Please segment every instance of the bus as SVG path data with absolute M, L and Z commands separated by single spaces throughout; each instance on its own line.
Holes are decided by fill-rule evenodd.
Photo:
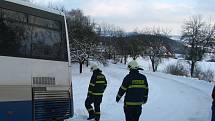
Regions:
M 19 0 L 0 0 L 0 121 L 62 121 L 72 117 L 74 112 L 73 109 L 73 101 L 72 88 L 71 75 L 70 71 L 71 69 L 68 33 L 66 21 L 64 13 L 57 11 L 58 10 L 47 9 Z

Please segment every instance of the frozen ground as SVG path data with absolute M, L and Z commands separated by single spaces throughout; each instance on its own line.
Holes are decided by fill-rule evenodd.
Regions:
M 179 77 L 171 75 L 167 75 L 162 73 L 154 73 L 147 71 L 140 72 L 144 74 L 148 77 L 149 88 L 150 90 L 148 103 L 143 106 L 142 114 L 139 121 L 210 121 L 211 112 L 210 108 L 211 104 L 211 92 L 213 87 L 213 83 L 209 83 L 204 81 L 201 81 L 184 77 Z M 124 65 L 119 64 L 115 65 L 111 64 L 107 67 L 102 67 L 103 72 L 106 76 L 108 81 L 108 85 L 103 97 L 103 101 L 101 105 L 101 121 L 124 121 L 123 104 L 123 99 L 118 103 L 115 102 L 115 97 L 122 82 L 123 78 L 128 72 L 128 71 Z M 73 73 L 72 71 L 73 79 L 74 103 L 75 116 L 71 119 L 66 121 L 86 121 L 88 115 L 86 110 L 84 106 L 84 102 L 87 94 L 87 90 L 90 78 L 92 73 L 85 66 L 84 72 L 81 74 L 78 73 L 79 69 L 78 65 L 73 65 Z

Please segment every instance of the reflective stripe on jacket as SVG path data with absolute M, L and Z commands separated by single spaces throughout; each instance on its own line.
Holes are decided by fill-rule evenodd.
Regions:
M 129 74 L 125 77 L 121 86 L 119 89 L 117 96 L 119 99 L 125 94 L 124 105 L 127 106 L 140 106 L 146 102 L 148 98 L 148 85 L 147 78 L 142 74 L 140 74 L 138 70 L 131 70 Z
M 97 69 L 98 70 L 93 71 L 93 74 L 91 78 L 88 90 L 88 95 L 101 96 L 102 96 L 107 85 L 107 82 L 105 76 L 103 75 L 101 70 Z

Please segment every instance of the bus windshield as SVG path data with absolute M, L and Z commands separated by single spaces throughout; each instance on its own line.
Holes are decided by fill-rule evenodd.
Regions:
M 65 34 L 64 25 L 62 22 L 45 18 L 40 17 L 24 13 L 10 10 L 2 8 L 0 8 L 0 56 L 5 56 L 20 57 L 27 58 L 42 59 L 49 60 L 64 61 L 68 61 L 67 56 L 67 50 Z

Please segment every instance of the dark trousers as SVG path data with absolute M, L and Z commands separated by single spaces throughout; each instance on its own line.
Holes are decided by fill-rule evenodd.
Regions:
M 132 107 L 128 107 L 124 106 L 124 114 L 125 112 L 126 121 L 139 121 L 139 118 L 142 112 L 142 107 L 140 106 Z
M 215 106 L 212 106 L 212 114 L 211 121 L 215 121 Z
M 102 101 L 102 96 L 90 96 L 86 98 L 85 102 L 85 106 L 88 111 L 89 115 L 89 117 L 95 116 L 95 120 L 98 121 L 99 121 L 100 117 L 100 105 Z M 93 108 L 92 104 L 94 104 L 94 108 Z

